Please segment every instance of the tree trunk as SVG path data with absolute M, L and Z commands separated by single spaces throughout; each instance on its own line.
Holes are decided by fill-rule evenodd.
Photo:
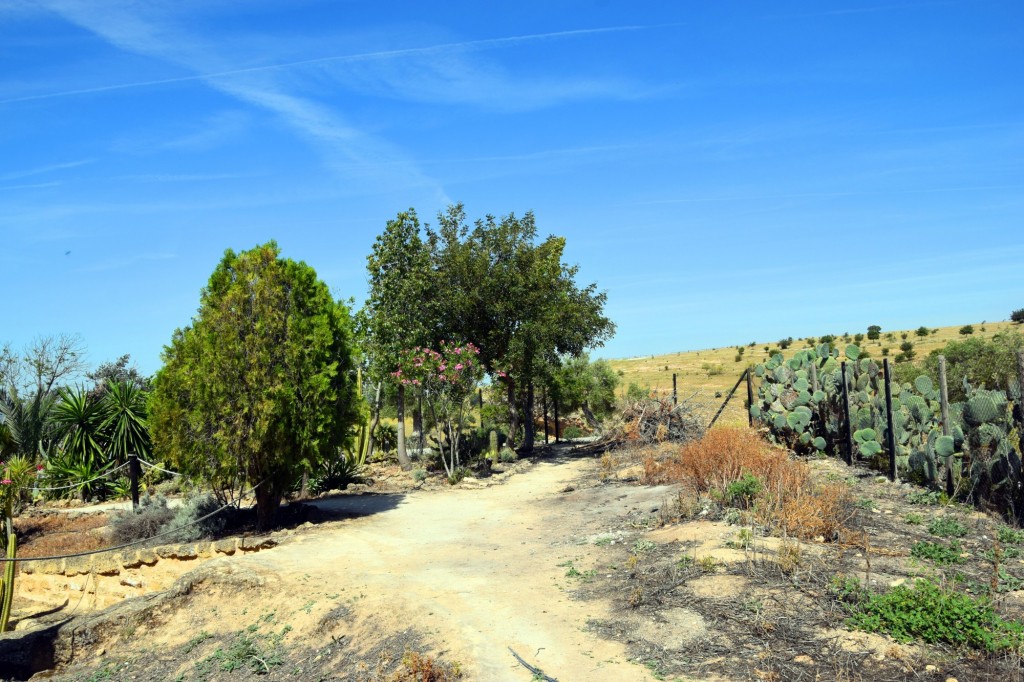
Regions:
M 255 490 L 257 521 L 257 530 L 262 531 L 268 531 L 272 529 L 276 519 L 276 515 L 280 505 L 281 497 L 281 493 L 277 485 L 270 481 L 267 481 Z
M 582 410 L 589 427 L 592 429 L 597 429 L 601 424 L 594 414 L 588 404 L 584 402 L 582 406 Z
M 514 387 L 512 380 L 509 378 L 507 384 L 507 396 L 509 408 L 509 432 L 507 435 L 507 446 L 511 449 L 516 450 L 516 441 L 519 425 L 519 416 Z
M 375 396 L 372 408 L 372 414 L 371 421 L 367 435 L 367 443 L 365 453 L 358 453 L 363 462 L 367 461 L 372 457 L 374 449 L 374 433 L 380 421 L 381 393 L 382 387 L 381 382 L 378 382 L 375 391 Z
M 534 410 L 534 405 L 535 399 L 533 382 L 530 382 L 527 387 L 526 399 L 524 409 L 525 420 L 524 425 L 524 442 L 522 446 L 522 452 L 527 453 L 532 453 L 534 448 L 535 433 Z
M 405 414 L 405 385 L 401 383 L 398 384 L 397 408 L 397 458 L 402 469 L 407 471 L 412 468 L 412 464 L 408 456 L 406 449 Z

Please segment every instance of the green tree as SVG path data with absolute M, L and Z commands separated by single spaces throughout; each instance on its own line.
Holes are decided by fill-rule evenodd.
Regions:
M 412 467 L 406 451 L 405 417 L 406 386 L 394 378 L 393 372 L 398 368 L 403 351 L 414 347 L 431 345 L 430 325 L 431 317 L 430 308 L 431 300 L 430 254 L 420 236 L 420 224 L 414 209 L 409 209 L 387 223 L 384 231 L 376 239 L 367 261 L 369 284 L 368 298 L 357 318 L 360 340 L 366 357 L 369 380 L 375 384 L 372 423 L 375 429 L 380 416 L 380 383 L 387 381 L 397 386 L 397 452 L 399 461 L 404 470 Z
M 915 335 L 919 337 L 924 337 L 928 336 L 930 332 L 928 328 L 924 326 L 922 326 L 915 330 Z
M 615 392 L 619 383 L 619 377 L 606 360 L 601 359 L 591 362 L 587 353 L 574 357 L 570 357 L 552 372 L 551 384 L 553 389 L 550 393 L 558 397 L 560 407 L 568 412 L 580 409 L 591 428 L 596 428 L 601 420 L 609 415 L 614 408 L 616 400 Z
M 1011 312 L 1010 319 L 1013 322 L 1019 324 L 1024 323 L 1024 308 L 1020 308 Z
M 943 348 L 932 351 L 923 361 L 922 372 L 929 374 L 937 384 L 938 378 L 938 359 L 940 355 L 946 357 L 948 390 L 951 403 L 966 400 L 965 381 L 976 387 L 982 386 L 992 389 L 1004 388 L 1016 378 L 1017 367 L 1016 362 L 1017 353 L 1024 349 L 1024 337 L 1019 333 L 1006 331 L 996 335 L 991 340 L 973 336 L 961 340 L 951 341 Z
M 870 325 L 867 330 L 867 338 L 870 340 L 879 340 L 881 333 L 881 327 L 878 325 Z
M 273 524 L 282 494 L 294 485 L 301 474 L 336 455 L 358 413 L 350 315 L 345 305 L 332 299 L 328 289 L 309 265 L 280 257 L 278 245 L 272 241 L 246 252 L 227 251 L 200 295 L 200 308 L 191 325 L 176 331 L 163 354 L 164 365 L 158 373 L 150 403 L 150 425 L 154 451 L 184 472 L 210 480 L 221 499 L 238 499 L 238 493 L 248 485 L 255 486 L 258 526 L 265 530 Z
M 509 405 L 509 438 L 516 438 L 521 415 L 533 414 L 534 381 L 562 356 L 574 356 L 603 343 L 614 331 L 614 324 L 602 314 L 607 294 L 598 292 L 594 284 L 581 288 L 574 282 L 579 268 L 562 263 L 566 239 L 552 236 L 537 244 L 537 230 L 532 212 L 518 219 L 513 213 L 498 219 L 491 215 L 468 226 L 462 205 L 456 205 L 439 215 L 438 231 L 426 230 L 434 270 L 438 328 L 445 339 L 468 339 L 481 349 L 480 358 L 491 378 L 504 387 Z M 523 451 L 533 447 L 533 419 L 526 419 Z
M 973 325 L 963 325 L 959 330 L 959 334 L 965 336 L 974 334 L 975 329 L 974 329 Z

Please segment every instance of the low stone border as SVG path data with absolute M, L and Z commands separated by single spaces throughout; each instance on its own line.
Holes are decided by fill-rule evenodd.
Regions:
M 210 542 L 184 543 L 158 546 L 153 548 L 131 549 L 79 557 L 23 563 L 19 567 L 22 574 L 64 575 L 68 577 L 93 573 L 106 576 L 118 575 L 125 570 L 155 565 L 160 559 L 188 560 L 240 553 L 250 553 L 277 546 L 278 540 L 268 535 L 251 537 L 232 537 Z

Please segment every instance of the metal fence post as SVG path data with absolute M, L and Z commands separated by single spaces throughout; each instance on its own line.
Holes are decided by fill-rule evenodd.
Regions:
M 941 419 L 943 436 L 951 436 L 951 429 L 949 411 L 946 365 L 946 359 L 941 354 L 938 358 L 938 367 Z M 954 487 L 952 471 L 953 458 L 950 456 L 946 458 L 946 494 L 951 497 L 954 493 Z
M 753 403 L 753 384 L 751 370 L 748 368 L 745 373 L 746 377 L 747 391 L 747 403 L 748 425 L 752 427 L 754 419 L 752 411 Z
M 884 381 L 886 404 L 886 413 L 888 430 L 887 437 L 887 445 L 889 452 L 889 469 L 888 476 L 891 481 L 897 481 L 897 476 L 896 457 L 894 424 L 893 407 L 891 389 L 891 373 L 888 358 L 883 358 L 884 377 Z
M 678 405 L 677 396 L 677 375 L 673 372 L 672 379 L 672 399 L 673 405 Z
M 845 360 L 841 365 L 842 397 L 842 402 L 844 417 L 844 431 L 845 441 L 843 450 L 844 454 L 844 461 L 851 466 L 853 459 L 853 447 L 852 424 L 849 396 L 847 377 L 847 366 Z

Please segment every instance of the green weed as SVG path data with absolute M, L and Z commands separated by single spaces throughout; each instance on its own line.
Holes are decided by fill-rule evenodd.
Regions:
M 911 549 L 911 556 L 920 559 L 925 559 L 939 565 L 948 565 L 964 563 L 965 559 L 960 555 L 964 552 L 961 544 L 958 540 L 954 540 L 948 545 L 924 541 L 916 543 Z
M 928 532 L 934 536 L 946 538 L 957 538 L 964 537 L 968 532 L 967 528 L 955 519 L 948 517 L 940 517 L 932 520 L 928 527 Z

